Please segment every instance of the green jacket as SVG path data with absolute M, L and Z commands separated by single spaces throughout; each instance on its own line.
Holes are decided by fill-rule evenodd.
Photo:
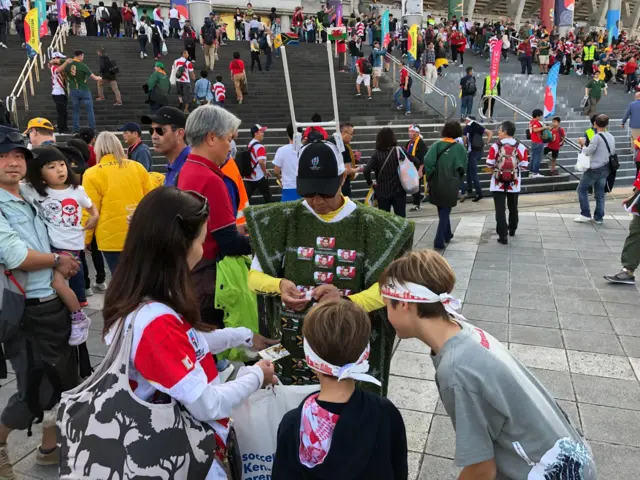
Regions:
M 448 208 L 456 206 L 462 178 L 467 166 L 467 151 L 463 145 L 456 143 L 445 151 L 445 150 L 451 143 L 441 140 L 432 144 L 424 158 L 425 171 L 429 184 L 429 191 L 430 203 L 439 207 Z
M 154 71 L 149 78 L 147 82 L 151 99 L 154 103 L 167 104 L 166 98 L 169 92 L 171 84 L 167 75 L 156 71 Z

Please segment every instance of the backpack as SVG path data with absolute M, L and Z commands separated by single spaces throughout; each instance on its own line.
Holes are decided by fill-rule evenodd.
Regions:
M 120 70 L 115 61 L 111 60 L 109 60 L 110 66 L 108 69 L 108 72 L 114 75 L 120 73 Z
M 153 27 L 152 36 L 152 41 L 160 41 L 162 38 L 157 26 L 155 26 Z
M 214 41 L 214 34 L 213 30 L 211 26 L 205 26 L 203 30 L 203 40 L 206 45 L 213 45 Z
M 484 147 L 484 142 L 482 134 L 475 132 L 471 137 L 471 150 L 474 151 L 483 151 Z
M 520 144 L 517 140 L 515 145 L 510 145 L 498 142 L 499 147 L 495 170 L 495 179 L 499 182 L 503 183 L 507 185 L 512 183 L 517 180 L 519 160 L 518 157 L 518 148 Z
M 111 21 L 111 17 L 109 12 L 104 6 L 101 11 L 101 13 L 100 20 L 104 22 L 109 22 Z
M 553 133 L 549 130 L 544 130 L 541 132 L 541 136 L 543 143 L 548 143 L 552 141 L 553 139 Z
M 17 270 L 14 272 L 8 269 L 5 265 L 0 263 L 0 344 L 9 340 L 19 331 L 24 310 L 25 302 L 25 292 L 22 285 L 26 285 L 27 277 L 27 273 Z
M 259 41 L 259 47 L 261 50 L 265 50 L 268 48 L 268 44 L 266 36 L 262 36 Z
M 372 63 L 367 60 L 364 60 L 362 64 L 362 73 L 366 75 L 367 74 L 371 74 L 372 72 Z
M 373 53 L 371 53 L 368 58 L 369 59 L 367 59 L 370 64 L 373 65 L 374 61 Z
M 144 27 L 140 27 L 138 31 L 139 35 L 146 35 L 146 29 Z
M 463 96 L 475 96 L 477 89 L 476 80 L 474 76 L 471 76 L 464 85 L 462 89 Z
M 243 149 L 238 151 L 236 159 L 235 158 L 240 173 L 243 178 L 251 177 L 255 168 L 251 159 L 251 155 L 249 149 Z

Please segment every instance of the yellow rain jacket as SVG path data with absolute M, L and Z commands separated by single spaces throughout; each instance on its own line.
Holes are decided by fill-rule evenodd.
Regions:
M 149 174 L 140 163 L 126 159 L 120 164 L 113 155 L 106 155 L 99 160 L 98 164 L 86 170 L 84 174 L 82 184 L 93 203 L 99 211 L 100 217 L 95 232 L 98 247 L 100 251 L 118 252 L 123 250 L 126 236 L 128 230 L 126 206 L 139 203 L 143 196 L 154 188 Z M 90 244 L 94 235 L 94 231 L 86 231 L 85 244 Z

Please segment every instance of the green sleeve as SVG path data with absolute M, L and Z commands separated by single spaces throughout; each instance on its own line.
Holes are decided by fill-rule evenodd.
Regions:
M 435 142 L 428 150 L 424 158 L 425 172 L 428 179 L 432 175 L 435 169 L 437 158 L 438 144 L 439 146 L 440 142 Z
M 153 90 L 156 85 L 158 79 L 158 75 L 157 72 L 153 72 L 151 76 L 150 76 L 148 80 L 147 85 L 150 91 Z

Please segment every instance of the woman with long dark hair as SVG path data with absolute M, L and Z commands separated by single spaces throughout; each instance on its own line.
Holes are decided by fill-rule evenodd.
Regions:
M 196 420 L 210 424 L 224 443 L 228 433 L 228 419 L 233 409 L 264 384 L 271 384 L 275 367 L 271 362 L 262 360 L 253 366 L 240 368 L 235 380 L 221 385 L 213 355 L 232 347 L 263 349 L 271 342 L 245 328 L 229 328 L 214 330 L 201 322 L 198 301 L 190 271 L 202 257 L 209 207 L 207 200 L 196 192 L 179 190 L 172 187 L 161 187 L 148 194 L 135 210 L 120 261 L 122 268 L 117 268 L 106 294 L 103 312 L 105 341 L 109 344 L 125 331 L 122 327 L 134 322 L 129 374 L 130 379 L 135 382 L 134 392 L 142 401 L 151 402 L 160 394 L 166 394 L 185 407 Z M 206 478 L 227 479 L 220 462 L 214 461 Z

